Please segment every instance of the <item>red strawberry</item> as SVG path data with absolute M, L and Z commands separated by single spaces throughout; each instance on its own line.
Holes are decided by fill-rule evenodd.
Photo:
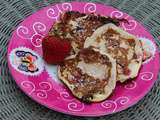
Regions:
M 69 53 L 71 49 L 71 45 L 69 41 L 61 39 L 61 38 L 53 36 L 48 36 L 44 38 L 42 42 L 43 56 L 44 60 L 49 64 L 58 64 L 62 63 L 67 55 L 69 55 Z

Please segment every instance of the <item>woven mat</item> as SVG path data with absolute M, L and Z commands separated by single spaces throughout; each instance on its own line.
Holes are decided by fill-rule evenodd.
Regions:
M 157 81 L 151 91 L 139 102 L 134 106 L 128 109 L 118 113 L 111 115 L 104 116 L 95 118 L 88 118 L 78 117 L 67 115 L 50 110 L 40 105 L 32 100 L 21 92 L 15 83 L 15 82 L 9 73 L 8 70 L 6 58 L 7 46 L 12 33 L 15 28 L 25 17 L 30 15 L 34 12 L 42 8 L 43 7 L 55 2 L 61 2 L 65 0 L 56 0 L 0 0 L 0 120 L 76 120 L 80 119 L 85 120 L 93 120 L 91 119 L 100 120 L 160 120 L 160 74 Z M 147 28 L 151 32 L 154 37 L 156 42 L 160 50 L 160 40 L 158 40 L 158 36 L 160 36 L 160 4 L 159 0 L 91 0 L 94 2 L 99 2 L 108 4 L 113 6 L 133 16 Z

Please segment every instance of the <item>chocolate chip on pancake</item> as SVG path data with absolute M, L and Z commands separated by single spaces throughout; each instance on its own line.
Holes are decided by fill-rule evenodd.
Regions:
M 75 96 L 83 101 L 89 102 L 97 102 L 101 101 L 105 99 L 111 94 L 113 89 L 115 88 L 116 80 L 116 64 L 115 60 L 111 58 L 108 54 L 104 54 L 103 52 L 99 52 L 97 49 L 87 48 L 85 49 L 81 49 L 78 54 L 70 58 L 65 60 L 64 65 L 61 65 L 58 70 L 58 75 L 60 79 L 64 82 L 71 91 L 73 94 Z

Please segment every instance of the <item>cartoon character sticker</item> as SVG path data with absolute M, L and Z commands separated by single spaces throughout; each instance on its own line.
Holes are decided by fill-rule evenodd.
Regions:
M 44 63 L 41 57 L 36 53 L 32 50 L 28 48 L 22 47 L 14 49 L 13 49 L 11 53 L 10 52 L 10 57 L 9 57 L 11 65 L 18 71 L 26 75 L 37 75 L 41 73 L 43 71 L 44 67 Z

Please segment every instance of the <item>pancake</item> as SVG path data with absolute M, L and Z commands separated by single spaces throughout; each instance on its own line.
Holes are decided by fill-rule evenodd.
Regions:
M 100 50 L 89 48 L 84 49 L 80 50 L 78 54 L 70 56 L 64 61 L 64 64 L 59 66 L 58 69 L 58 76 L 71 91 L 73 95 L 84 102 L 99 102 L 106 99 L 111 94 L 115 87 L 116 83 L 116 61 L 111 57 L 107 54 L 99 51 Z
M 107 24 L 100 27 L 92 34 L 92 36 L 87 38 L 84 44 L 84 48 L 87 48 L 91 46 L 98 49 L 103 52 L 110 55 L 115 59 L 116 59 L 117 67 L 117 81 L 123 82 L 129 79 L 135 78 L 137 76 L 142 63 L 142 59 L 143 55 L 142 51 L 142 47 L 140 42 L 135 36 L 128 33 L 113 24 L 109 23 L 111 24 Z
M 105 24 L 110 23 L 114 23 L 115 25 L 119 25 L 119 21 L 117 19 L 113 19 L 108 17 L 101 16 L 93 14 L 86 14 L 73 11 L 69 11 L 64 13 L 63 13 L 60 18 L 59 21 L 55 23 L 51 29 L 50 28 L 49 36 L 57 36 L 62 38 L 67 39 L 72 42 L 71 43 L 72 47 L 71 54 L 75 54 L 76 53 L 81 49 L 83 48 L 84 42 L 87 37 L 91 36 L 94 31 L 99 27 Z

